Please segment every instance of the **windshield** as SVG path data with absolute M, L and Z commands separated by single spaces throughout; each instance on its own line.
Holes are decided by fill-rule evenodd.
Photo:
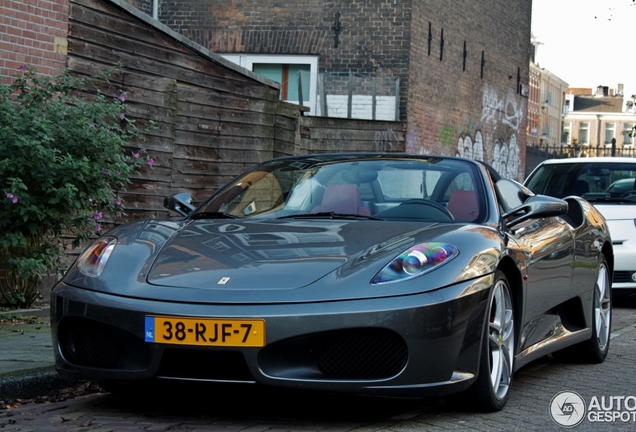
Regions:
M 526 186 L 536 194 L 542 194 L 561 198 L 572 195 L 580 196 L 590 201 L 625 200 L 636 201 L 636 162 L 612 162 L 609 157 L 607 162 L 567 162 L 541 165 L 526 181 Z
M 360 158 L 308 157 L 273 160 L 257 166 L 222 189 L 193 213 L 191 217 L 196 218 L 238 217 L 246 219 L 257 218 L 291 218 L 350 217 L 368 219 L 433 221 L 481 221 L 485 215 L 482 183 L 477 181 L 479 173 L 475 165 L 466 161 L 441 158 L 393 158 L 380 157 Z

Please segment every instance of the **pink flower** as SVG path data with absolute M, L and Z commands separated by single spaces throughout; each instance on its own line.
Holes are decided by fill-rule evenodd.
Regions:
M 26 71 L 25 70 L 25 65 L 21 64 L 19 67 L 19 71 L 22 72 Z
M 123 93 L 122 92 L 119 96 L 119 99 L 122 103 L 125 102 L 126 98 L 125 94 Z
M 103 218 L 103 214 L 100 210 L 100 212 L 94 214 L 94 218 L 95 220 L 99 220 Z
M 116 175 L 119 176 L 120 176 L 121 172 L 120 171 L 116 171 Z
M 116 199 L 115 204 L 119 206 L 119 204 L 120 206 L 122 202 L 121 199 L 117 198 L 119 199 Z
M 109 170 L 107 169 L 104 170 L 104 175 L 109 176 L 110 174 Z
M 134 158 L 137 159 L 141 156 L 140 155 L 139 152 L 135 152 L 137 153 L 133 153 Z
M 122 212 L 120 211 L 121 212 L 117 212 L 117 217 L 122 217 Z
M 147 163 L 148 163 L 149 166 L 152 167 L 154 163 L 154 159 L 150 158 Z
M 96 227 L 95 228 L 97 232 L 101 232 L 102 228 L 100 224 L 96 224 Z
M 126 119 L 125 118 L 125 114 L 123 113 L 122 113 L 119 115 L 119 119 L 122 120 Z
M 14 205 L 15 204 L 18 202 L 19 198 L 11 193 L 6 193 L 6 198 L 10 199 Z

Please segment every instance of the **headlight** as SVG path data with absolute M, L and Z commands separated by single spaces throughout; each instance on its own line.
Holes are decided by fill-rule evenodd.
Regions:
M 79 271 L 83 274 L 90 277 L 98 277 L 102 272 L 118 240 L 112 236 L 107 238 L 99 239 L 84 252 L 78 259 L 77 266 Z
M 419 276 L 435 269 L 457 256 L 459 252 L 457 248 L 449 244 L 432 242 L 430 243 L 421 243 L 410 248 L 394 259 L 379 272 L 371 281 L 372 284 L 379 284 L 404 280 Z

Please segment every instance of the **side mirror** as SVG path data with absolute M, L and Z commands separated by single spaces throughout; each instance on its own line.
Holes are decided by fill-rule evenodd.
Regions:
M 503 214 L 507 226 L 513 226 L 528 219 L 532 219 L 565 215 L 568 211 L 568 202 L 557 198 L 541 195 L 536 195 L 527 199 L 522 205 Z
M 185 217 L 189 215 L 196 208 L 191 204 L 192 198 L 188 193 L 182 192 L 171 195 L 165 198 L 163 203 L 164 207 L 169 210 L 174 211 L 180 214 Z
M 518 182 L 508 179 L 501 179 L 496 182 L 495 187 L 498 200 L 504 212 L 502 216 L 507 226 L 513 226 L 528 219 L 546 217 L 559 216 L 567 213 L 568 209 L 568 205 L 566 201 L 560 199 L 542 195 L 536 195 L 530 190 Z
M 498 201 L 505 212 L 508 212 L 520 206 L 528 200 L 528 198 L 535 196 L 533 192 L 521 184 L 511 179 L 502 178 L 495 183 L 495 188 Z

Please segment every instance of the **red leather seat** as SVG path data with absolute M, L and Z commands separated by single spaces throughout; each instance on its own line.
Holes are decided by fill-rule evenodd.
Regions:
M 356 185 L 350 184 L 341 184 L 337 185 L 332 185 L 327 187 L 324 193 L 321 204 L 313 209 L 311 213 L 326 212 L 331 212 L 343 214 L 356 214 L 370 216 L 371 214 L 370 210 L 362 205 L 360 193 Z
M 457 190 L 452 193 L 448 202 L 447 208 L 456 220 L 474 221 L 479 216 L 479 207 L 475 191 L 469 190 Z

